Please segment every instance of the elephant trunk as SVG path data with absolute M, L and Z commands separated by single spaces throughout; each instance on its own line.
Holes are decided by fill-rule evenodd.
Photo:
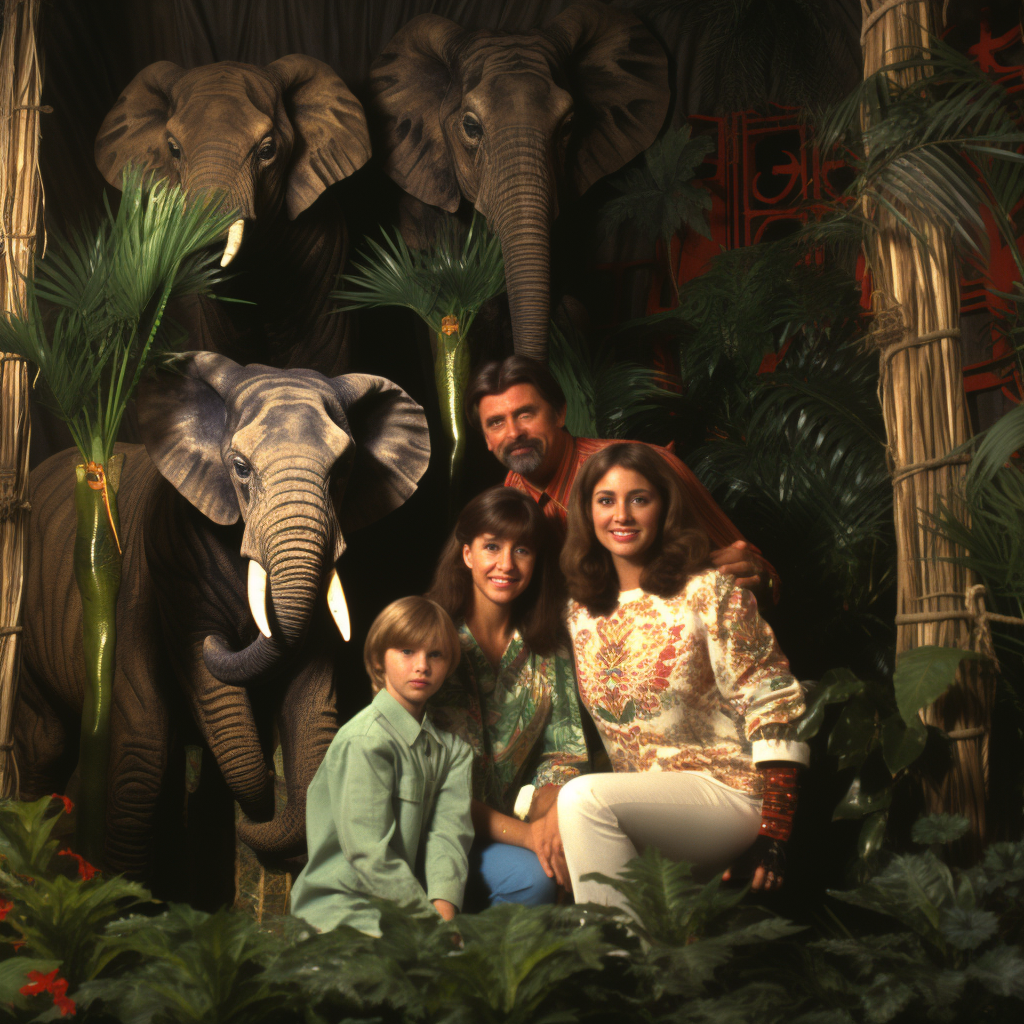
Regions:
M 488 189 L 479 196 L 477 206 L 485 211 L 501 242 L 516 355 L 546 360 L 550 310 L 550 230 L 555 211 L 554 172 L 547 151 L 547 139 L 540 131 L 520 127 L 501 136 L 490 155 L 489 163 L 494 168 Z
M 265 497 L 249 519 L 260 524 L 259 536 L 244 545 L 260 553 L 266 574 L 266 617 L 258 624 L 269 627 L 270 637 L 262 634 L 241 651 L 232 651 L 221 636 L 211 635 L 205 642 L 203 654 L 207 668 L 216 678 L 228 683 L 249 684 L 276 667 L 285 654 L 295 649 L 306 634 L 317 601 L 323 588 L 326 568 L 332 565 L 338 526 L 327 490 L 327 473 L 320 467 L 292 464 L 264 474 Z
M 227 266 L 233 259 L 241 247 L 246 219 L 250 221 L 255 218 L 255 182 L 250 175 L 238 171 L 239 156 L 226 146 L 221 150 L 212 146 L 195 165 L 189 168 L 182 182 L 189 197 L 205 194 L 223 196 L 223 209 L 237 211 L 237 218 L 230 227 L 221 261 L 221 267 Z

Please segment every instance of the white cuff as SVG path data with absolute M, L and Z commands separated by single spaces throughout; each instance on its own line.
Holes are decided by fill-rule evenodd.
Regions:
M 525 821 L 528 817 L 536 787 L 532 785 L 525 785 L 520 790 L 515 801 L 513 811 L 515 817 Z
M 780 739 L 762 739 L 752 742 L 751 753 L 752 759 L 755 764 L 774 761 L 789 761 L 798 763 L 804 766 L 810 766 L 810 748 L 808 744 L 803 742 Z

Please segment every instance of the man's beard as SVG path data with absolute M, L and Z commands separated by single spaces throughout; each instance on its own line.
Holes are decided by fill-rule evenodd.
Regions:
M 505 467 L 518 474 L 526 476 L 538 469 L 544 459 L 545 453 L 545 446 L 542 440 L 538 438 L 521 437 L 513 440 L 502 446 L 496 453 L 499 460 Z M 531 451 L 512 455 L 513 449 L 528 447 Z

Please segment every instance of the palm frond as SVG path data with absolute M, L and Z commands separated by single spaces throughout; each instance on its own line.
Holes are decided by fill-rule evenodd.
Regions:
M 968 479 L 970 484 L 976 486 L 994 478 L 1015 452 L 1024 448 L 1024 403 L 1016 406 L 1003 416 L 983 434 L 974 439 L 977 443 Z
M 155 182 L 143 188 L 141 171 L 131 168 L 125 171 L 123 197 L 116 213 L 107 204 L 100 224 L 92 231 L 81 229 L 64 238 L 55 238 L 46 257 L 37 261 L 35 276 L 26 282 L 27 304 L 13 316 L 0 320 L 0 343 L 38 366 L 42 401 L 68 426 L 85 459 L 106 463 L 126 408 L 142 371 L 171 343 L 172 335 L 162 325 L 167 300 L 174 294 L 208 293 L 219 278 L 215 252 L 207 250 L 228 228 L 234 214 L 220 211 L 215 204 L 187 204 L 182 189 Z
M 714 147 L 714 141 L 707 137 L 691 138 L 691 127 L 686 125 L 669 131 L 644 152 L 642 165 L 628 168 L 609 179 L 609 184 L 620 193 L 603 207 L 599 218 L 607 234 L 627 224 L 641 236 L 651 242 L 669 237 L 684 225 L 707 237 L 711 237 L 706 215 L 712 204 L 711 197 L 705 188 L 694 184 L 697 169 Z
M 575 436 L 609 438 L 647 437 L 664 432 L 664 423 L 659 424 L 667 415 L 666 397 L 662 375 L 652 368 L 619 356 L 609 339 L 589 345 L 574 329 L 561 330 L 552 323 L 549 342 L 549 367 L 567 398 L 566 428 Z
M 457 228 L 449 223 L 432 246 L 422 251 L 410 249 L 398 231 L 393 237 L 385 233 L 383 244 L 370 240 L 367 252 L 356 259 L 330 297 L 344 304 L 343 309 L 368 308 L 382 306 L 402 306 L 413 310 L 435 334 L 441 331 L 442 319 L 447 316 L 456 317 L 463 335 L 467 334 L 472 322 L 483 303 L 505 290 L 504 271 L 499 238 L 487 229 L 483 218 L 475 216 L 464 238 L 459 238 Z

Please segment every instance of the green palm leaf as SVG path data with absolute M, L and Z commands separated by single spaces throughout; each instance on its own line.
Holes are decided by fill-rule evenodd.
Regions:
M 330 297 L 345 304 L 343 309 L 401 306 L 413 310 L 436 335 L 441 331 L 443 317 L 456 316 L 462 334 L 466 334 L 483 303 L 504 291 L 504 272 L 499 238 L 488 230 L 482 218 L 476 216 L 464 238 L 460 239 L 453 223 L 449 222 L 435 243 L 426 250 L 411 250 L 398 231 L 393 237 L 384 232 L 383 244 L 370 240 L 367 252 L 358 257 Z
M 162 327 L 165 304 L 174 295 L 209 292 L 218 278 L 215 253 L 204 251 L 226 231 L 232 217 L 211 203 L 187 206 L 182 190 L 157 183 L 144 190 L 140 171 L 127 171 L 121 203 L 116 213 L 106 204 L 104 217 L 94 231 L 79 230 L 54 240 L 46 257 L 37 261 L 34 277 L 26 281 L 27 300 L 17 316 L 0 319 L 0 345 L 33 362 L 39 370 L 40 398 L 68 427 L 85 460 L 104 464 L 109 459 L 120 423 L 139 377 L 173 339 Z

